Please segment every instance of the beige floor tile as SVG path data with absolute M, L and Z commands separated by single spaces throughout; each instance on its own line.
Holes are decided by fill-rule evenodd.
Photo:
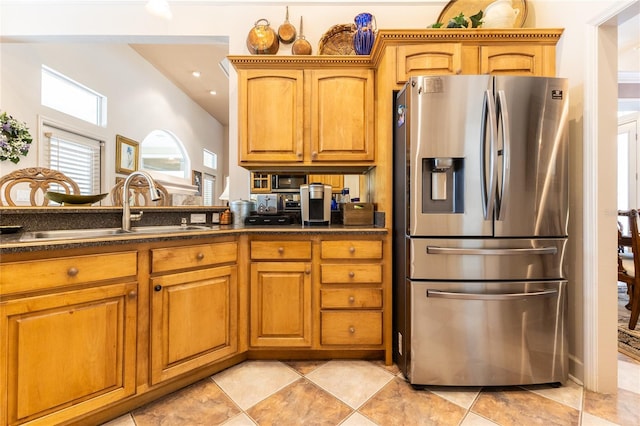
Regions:
M 501 425 L 528 425 L 532 424 L 549 425 L 578 425 L 580 411 L 529 391 L 515 387 L 493 387 L 491 388 L 483 389 L 471 409 L 471 411 Z
M 103 424 L 102 426 L 136 426 L 131 415 L 132 414 L 127 413 L 127 414 L 117 418 L 109 422 Z
M 632 392 L 640 394 L 640 364 L 632 362 L 622 361 L 618 361 L 618 387 Z
M 495 426 L 495 423 L 476 414 L 471 412 L 469 412 L 464 419 L 460 426 Z
M 330 361 L 305 376 L 353 408 L 357 408 L 373 395 L 394 377 L 391 373 L 379 368 L 372 368 L 372 364 L 366 361 L 348 361 L 336 360 Z
M 456 387 L 434 386 L 429 386 L 425 389 L 466 409 L 469 409 L 479 394 L 481 389 L 480 387 Z
M 224 394 L 217 384 L 210 379 L 205 379 L 138 409 L 133 412 L 134 421 L 137 426 L 166 425 L 177 426 L 218 425 L 238 415 L 240 411 L 236 405 Z
M 427 390 L 415 390 L 412 386 L 402 379 L 396 377 L 383 388 L 357 411 L 381 426 L 403 426 L 410 425 L 414 426 L 429 425 L 458 425 L 465 415 L 466 410 Z
M 223 426 L 256 426 L 256 423 L 251 420 L 245 413 L 242 413 L 223 423 Z
M 284 361 L 285 364 L 291 367 L 299 373 L 303 375 L 308 374 L 327 362 L 328 361 L 318 361 L 313 360 L 309 361 Z
M 589 391 L 585 391 L 584 412 L 621 425 L 640 425 L 640 395 L 623 389 L 618 389 L 617 394 L 600 394 Z
M 622 426 L 615 423 L 613 423 L 585 412 L 583 412 L 582 417 L 581 426 Z
M 247 414 L 259 425 L 301 425 L 334 426 L 339 424 L 349 416 L 353 411 L 350 407 L 305 378 L 300 379 L 280 390 L 276 393 L 247 410 Z
M 355 412 L 344 421 L 340 426 L 379 426 L 379 425 L 361 414 L 357 412 Z
M 213 379 L 228 396 L 241 408 L 245 410 L 252 406 L 291 383 L 300 378 L 301 376 L 289 367 L 278 361 L 248 361 L 223 371 L 213 376 Z
M 582 406 L 582 387 L 571 380 L 568 380 L 563 386 L 555 388 L 549 385 L 539 385 L 521 386 L 525 389 L 530 390 L 535 393 L 569 406 L 577 410 L 581 410 Z

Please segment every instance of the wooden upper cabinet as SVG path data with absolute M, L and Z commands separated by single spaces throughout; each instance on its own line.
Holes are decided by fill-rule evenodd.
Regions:
M 555 63 L 553 55 L 545 58 L 543 46 L 521 46 L 510 45 L 506 46 L 480 46 L 480 74 L 488 74 L 546 76 L 553 76 L 553 71 L 555 68 Z M 548 63 L 553 59 L 553 64 Z
M 327 70 L 309 70 L 309 78 L 311 87 L 310 96 L 310 109 L 311 149 L 310 158 L 311 162 L 324 161 L 336 162 L 353 161 L 374 161 L 374 85 L 373 70 L 367 69 L 344 69 Z
M 303 104 L 303 70 L 276 70 L 262 69 L 260 70 L 244 70 L 239 72 L 239 133 L 240 165 L 244 162 L 303 162 L 304 117 Z
M 418 75 L 427 75 L 459 74 L 462 70 L 462 45 L 459 43 L 427 43 L 429 44 L 409 45 L 402 45 L 397 47 L 397 70 L 396 75 L 397 79 L 396 83 L 405 83 L 411 76 Z
M 349 64 L 356 63 L 353 67 L 341 62 L 321 57 L 310 63 L 308 58 L 276 58 L 231 57 L 232 62 L 238 70 L 239 92 L 239 164 L 250 169 L 262 171 L 286 167 L 339 167 L 343 165 L 364 170 L 370 167 L 375 158 L 374 119 L 375 108 L 374 89 L 374 69 L 370 66 L 362 67 L 362 61 L 369 61 L 364 57 L 341 59 Z

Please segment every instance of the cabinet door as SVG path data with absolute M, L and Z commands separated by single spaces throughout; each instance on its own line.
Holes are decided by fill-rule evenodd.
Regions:
M 320 183 L 330 185 L 333 193 L 340 193 L 344 186 L 344 175 L 309 175 L 309 183 Z
M 250 319 L 250 345 L 256 347 L 278 346 L 297 347 L 307 347 L 311 345 L 311 264 L 304 262 L 257 262 L 251 264 Z
M 137 312 L 136 282 L 129 282 L 74 291 L 17 299 L 0 304 L 0 376 L 0 424 L 5 425 L 41 420 L 45 424 L 59 424 L 75 417 L 115 402 L 135 393 L 136 342 Z
M 368 162 L 374 160 L 374 87 L 373 70 L 367 69 L 310 70 L 308 75 L 310 79 L 310 115 L 311 147 L 310 158 L 311 162 L 322 161 L 342 162 L 355 161 L 363 161 Z
M 543 46 L 535 46 L 508 45 L 510 46 L 482 46 L 480 49 L 480 73 L 485 74 L 508 75 L 524 75 L 539 76 L 543 75 Z
M 303 162 L 303 133 L 304 125 L 303 102 L 303 70 L 242 70 L 238 74 L 239 88 L 239 162 Z
M 251 193 L 267 193 L 271 192 L 271 175 L 264 173 L 251 173 L 251 177 L 250 188 Z
M 215 361 L 237 352 L 237 287 L 236 266 L 221 267 L 175 274 L 152 278 L 151 339 L 151 382 L 155 384 Z
M 401 84 L 406 82 L 411 76 L 418 75 L 428 75 L 459 74 L 462 70 L 462 48 L 460 43 L 428 43 L 417 45 L 403 45 L 397 47 L 396 76 L 397 83 Z

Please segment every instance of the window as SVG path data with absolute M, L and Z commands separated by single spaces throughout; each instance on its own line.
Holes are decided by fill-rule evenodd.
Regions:
M 106 119 L 107 113 L 106 108 L 107 98 L 104 96 L 54 70 L 43 65 L 41 71 L 41 103 L 43 105 L 99 126 L 106 127 Z
M 203 149 L 203 165 L 212 169 L 217 169 L 217 154 L 214 153 L 206 149 Z
M 44 148 L 45 152 L 45 160 L 48 168 L 58 170 L 74 180 L 78 185 L 83 195 L 97 194 L 101 192 L 101 152 L 104 144 L 100 141 L 95 139 L 48 125 L 43 126 L 45 138 Z M 55 191 L 61 188 L 51 188 Z
M 141 169 L 160 172 L 172 176 L 185 179 L 191 179 L 190 173 L 190 161 L 182 143 L 176 136 L 169 132 L 164 130 L 154 130 L 144 138 L 141 144 Z
M 210 206 L 214 205 L 214 200 L 216 199 L 215 194 L 215 183 L 216 179 L 215 176 L 205 173 L 203 175 L 203 187 L 202 189 L 203 205 Z

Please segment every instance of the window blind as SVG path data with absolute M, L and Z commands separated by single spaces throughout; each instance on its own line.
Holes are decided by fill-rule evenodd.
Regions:
M 203 205 L 210 206 L 214 205 L 214 196 L 215 180 L 215 176 L 209 174 L 203 173 L 202 191 L 203 201 Z
M 102 142 L 90 137 L 66 131 L 62 129 L 44 126 L 46 158 L 49 168 L 60 171 L 75 181 L 80 188 L 82 194 L 86 195 L 97 194 L 101 192 L 101 160 Z

